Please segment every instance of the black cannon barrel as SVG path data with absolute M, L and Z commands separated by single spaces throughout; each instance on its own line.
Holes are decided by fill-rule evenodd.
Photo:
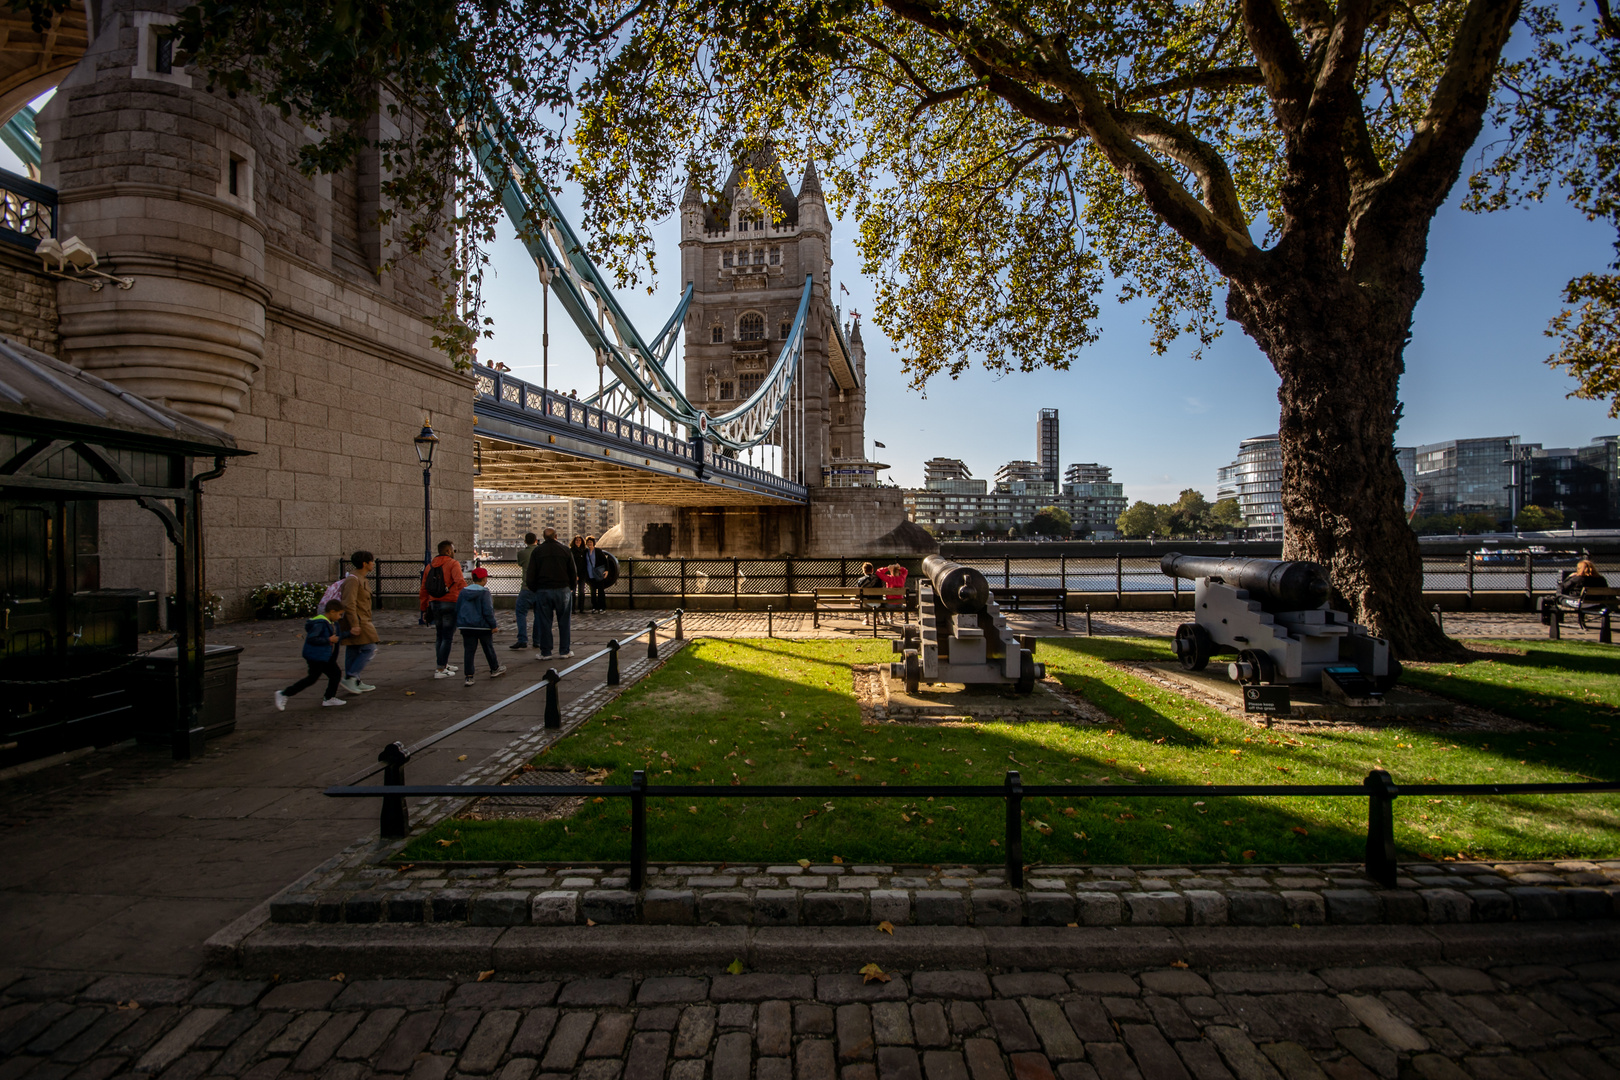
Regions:
M 1165 575 L 1190 579 L 1217 578 L 1229 586 L 1247 590 L 1254 599 L 1293 609 L 1314 609 L 1327 602 L 1332 591 L 1327 571 L 1315 562 L 1270 560 L 1261 558 L 1189 556 L 1171 552 L 1161 558 L 1161 570 Z
M 932 582 L 935 591 L 948 610 L 955 614 L 970 615 L 985 611 L 991 597 L 991 590 L 983 574 L 971 567 L 957 563 L 938 555 L 929 555 L 923 560 L 922 569 Z

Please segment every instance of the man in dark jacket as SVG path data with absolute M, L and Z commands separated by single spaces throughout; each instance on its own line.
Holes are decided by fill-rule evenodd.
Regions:
M 574 589 L 577 578 L 574 560 L 569 550 L 556 539 L 556 529 L 547 527 L 543 532 L 544 538 L 529 554 L 523 577 L 523 586 L 534 595 L 537 618 L 536 632 L 539 650 L 537 660 L 550 660 L 552 655 L 552 616 L 556 617 L 561 658 L 573 657 L 570 642 L 570 616 Z

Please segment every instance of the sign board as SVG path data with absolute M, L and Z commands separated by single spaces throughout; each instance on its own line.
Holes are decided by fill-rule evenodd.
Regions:
M 1289 687 L 1285 685 L 1251 686 L 1244 686 L 1244 703 L 1246 713 L 1285 714 L 1291 712 L 1291 700 Z

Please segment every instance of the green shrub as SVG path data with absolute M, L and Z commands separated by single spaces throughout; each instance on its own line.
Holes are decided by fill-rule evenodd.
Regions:
M 298 618 L 309 618 L 316 614 L 317 605 L 325 589 L 324 585 L 315 583 L 283 581 L 259 585 L 249 595 L 249 602 L 259 617 Z

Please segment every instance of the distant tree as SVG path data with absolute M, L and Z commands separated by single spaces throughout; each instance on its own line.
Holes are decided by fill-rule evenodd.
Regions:
M 1421 535 L 1445 535 L 1490 533 L 1499 530 L 1500 522 L 1490 515 L 1481 513 L 1430 515 L 1416 518 L 1411 524 L 1414 531 Z
M 1139 500 L 1121 514 L 1115 525 L 1123 537 L 1134 539 L 1145 538 L 1152 534 L 1165 532 L 1164 525 L 1161 519 L 1161 507 Z
M 1188 488 L 1181 492 L 1176 503 L 1162 509 L 1167 530 L 1172 536 L 1183 537 L 1195 536 L 1207 530 L 1207 517 L 1211 507 L 1201 492 Z
M 1206 517 L 1207 527 L 1213 532 L 1240 529 L 1245 526 L 1245 519 L 1235 498 L 1220 499 L 1212 506 Z
M 1025 531 L 1031 535 L 1041 535 L 1067 537 L 1072 534 L 1072 517 L 1067 511 L 1054 505 L 1049 505 L 1038 510 L 1033 518 L 1026 524 Z
M 1532 503 L 1524 506 L 1514 520 L 1515 528 L 1527 531 L 1541 531 L 1564 527 L 1566 520 L 1564 514 L 1556 508 L 1547 508 Z

